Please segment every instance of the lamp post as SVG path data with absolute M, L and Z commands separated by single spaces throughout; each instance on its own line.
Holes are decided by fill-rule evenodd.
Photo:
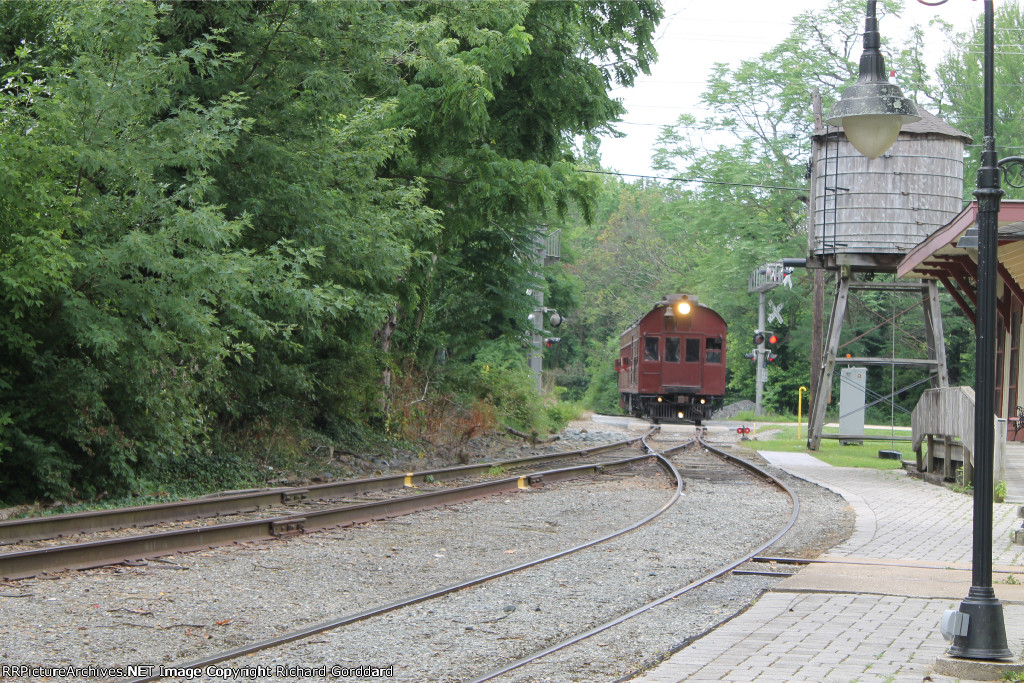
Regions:
M 1013 658 L 1007 646 L 1002 605 L 995 595 L 992 585 L 992 539 L 995 390 L 997 231 L 1001 197 L 994 131 L 994 21 L 993 0 L 984 0 L 984 143 L 974 196 L 978 202 L 978 250 L 976 332 L 975 415 L 972 574 L 972 585 L 958 612 L 952 614 L 957 625 L 948 654 L 955 657 L 986 660 Z M 869 0 L 860 77 L 857 84 L 847 89 L 826 120 L 828 125 L 842 125 L 851 144 L 870 158 L 876 158 L 894 141 L 903 123 L 916 120 L 917 109 L 885 77 L 875 14 L 875 0 Z M 935 7 L 947 0 L 917 1 Z

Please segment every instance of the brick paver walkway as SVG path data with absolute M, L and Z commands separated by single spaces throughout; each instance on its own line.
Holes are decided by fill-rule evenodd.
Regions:
M 930 675 L 932 681 L 953 680 L 929 672 L 934 660 L 949 648 L 937 630 L 942 611 L 956 607 L 960 600 L 917 598 L 844 592 L 840 586 L 834 593 L 767 593 L 748 610 L 687 647 L 650 672 L 633 680 L 640 683 L 678 683 L 684 681 L 921 681 Z M 851 538 L 822 558 L 970 563 L 972 498 L 909 478 L 900 471 L 834 468 L 803 454 L 763 453 L 770 461 L 796 475 L 835 490 L 846 498 L 857 514 L 856 529 Z M 1009 543 L 1009 530 L 1019 523 L 1014 505 L 995 505 L 994 509 L 993 562 L 1001 565 L 1024 566 L 1024 547 Z M 1010 649 L 1019 655 L 1024 649 L 1024 604 L 1003 604 Z

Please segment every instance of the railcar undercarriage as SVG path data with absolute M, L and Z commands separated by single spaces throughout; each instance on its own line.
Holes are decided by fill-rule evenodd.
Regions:
M 648 419 L 657 424 L 661 422 L 701 425 L 702 421 L 709 419 L 711 415 L 720 405 L 722 399 L 697 396 L 684 396 L 668 398 L 656 396 L 629 394 L 622 394 L 620 404 L 632 416 L 644 419 Z

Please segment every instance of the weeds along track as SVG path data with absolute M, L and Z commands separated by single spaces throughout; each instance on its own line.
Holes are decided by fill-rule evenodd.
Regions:
M 650 456 L 628 453 L 641 439 L 637 438 L 580 450 L 397 475 L 322 484 L 308 487 L 268 489 L 157 505 L 7 521 L 0 524 L 0 578 L 15 579 L 58 570 L 89 568 L 236 543 L 286 537 L 325 528 L 369 522 L 565 479 L 602 473 L 607 468 L 623 467 Z M 153 527 L 141 535 L 136 527 Z

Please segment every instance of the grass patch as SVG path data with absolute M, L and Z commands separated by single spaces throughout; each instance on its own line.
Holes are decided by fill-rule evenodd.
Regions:
M 809 454 L 831 465 L 839 467 L 856 467 L 880 469 L 898 469 L 902 467 L 899 460 L 887 460 L 878 457 L 878 450 L 902 450 L 906 456 L 909 444 L 905 442 L 898 442 L 892 447 L 885 441 L 866 442 L 862 445 L 840 445 L 839 440 L 822 439 L 818 451 L 809 451 L 806 442 L 806 429 L 801 429 L 801 438 L 797 439 L 797 426 L 759 426 L 756 435 L 756 440 L 748 445 L 751 449 L 796 452 Z M 867 434 L 887 435 L 889 430 L 866 430 Z
M 754 411 L 739 411 L 735 416 L 729 419 L 731 421 L 769 423 L 796 422 L 796 415 L 787 415 L 765 414 L 759 416 L 755 416 Z

